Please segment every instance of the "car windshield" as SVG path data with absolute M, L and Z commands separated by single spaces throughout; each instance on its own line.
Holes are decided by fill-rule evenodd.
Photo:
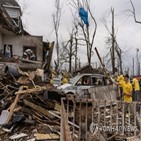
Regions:
M 81 75 L 76 75 L 75 77 L 70 79 L 69 83 L 72 84 L 74 84 L 80 79 Z
M 61 79 L 59 78 L 53 78 L 53 84 L 61 85 Z

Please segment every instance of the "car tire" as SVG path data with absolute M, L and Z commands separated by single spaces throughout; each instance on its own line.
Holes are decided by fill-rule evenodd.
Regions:
M 69 91 L 66 95 L 67 98 L 71 100 L 74 98 L 74 93 L 70 92 Z
M 69 95 L 74 95 L 74 93 L 72 92 L 69 92 L 65 94 Z

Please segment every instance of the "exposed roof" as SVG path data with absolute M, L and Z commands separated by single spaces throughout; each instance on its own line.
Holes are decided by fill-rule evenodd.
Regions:
M 11 6 L 16 6 L 20 7 L 18 3 L 14 0 L 0 0 L 0 4 L 3 4 Z
M 17 8 L 18 7 L 20 11 L 20 7 L 18 3 L 14 0 L 0 0 L 0 18 L 0 25 L 2 25 L 2 27 L 7 29 L 17 34 L 21 34 L 28 35 L 30 34 L 24 30 L 23 31 L 23 26 L 21 21 L 19 27 L 15 26 L 15 24 L 13 24 L 13 20 L 9 15 L 5 9 L 4 6 L 9 6 L 14 8 L 15 7 Z M 5 5 L 3 6 L 1 6 L 1 5 Z M 19 19 L 20 21 L 22 20 L 20 19 Z

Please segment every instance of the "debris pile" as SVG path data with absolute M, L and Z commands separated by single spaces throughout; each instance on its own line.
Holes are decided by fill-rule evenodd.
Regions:
M 53 93 L 54 89 L 53 90 L 51 86 L 42 82 L 39 77 L 35 77 L 38 76 L 33 72 L 29 73 L 18 70 L 20 77 L 15 76 L 12 74 L 1 74 L 0 81 L 0 140 L 6 140 L 4 141 L 13 140 L 24 141 L 45 140 L 50 139 L 55 140 L 59 140 L 60 136 L 60 112 L 61 108 L 60 103 L 52 100 L 47 99 L 51 93 L 52 96 L 51 90 Z

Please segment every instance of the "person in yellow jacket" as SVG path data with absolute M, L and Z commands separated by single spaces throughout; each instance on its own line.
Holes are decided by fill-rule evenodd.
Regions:
M 132 83 L 133 88 L 133 92 L 134 100 L 137 101 L 139 100 L 140 89 L 139 82 L 136 78 L 133 78 Z
M 130 83 L 128 74 L 124 75 L 124 81 L 118 82 L 114 82 L 113 80 L 113 83 L 117 85 L 122 87 L 123 94 L 123 98 L 124 102 L 130 103 L 131 101 L 132 103 L 132 90 L 133 92 L 132 84 Z
M 121 85 L 123 89 L 124 101 L 125 102 L 129 103 L 132 102 L 132 92 L 133 90 L 132 85 L 129 80 L 129 76 L 127 74 L 124 76 L 124 80 L 125 82 L 121 84 L 123 85 Z
M 53 85 L 53 81 L 54 80 L 50 79 L 50 85 Z
M 123 82 L 124 80 L 124 76 L 121 74 L 120 74 L 117 79 L 118 82 Z
M 63 77 L 62 80 L 62 84 L 64 84 L 68 83 L 68 81 L 66 77 Z
M 117 81 L 120 85 L 119 86 L 120 96 L 120 100 L 122 100 L 123 96 L 123 90 L 122 85 L 125 81 L 124 82 L 124 78 L 122 74 L 120 74 L 117 79 Z
M 124 81 L 122 83 L 112 82 L 117 85 L 121 85 L 123 92 L 123 99 L 125 103 L 124 104 L 124 116 L 125 114 L 124 118 L 125 117 L 129 109 L 130 106 L 130 111 L 133 111 L 131 110 L 132 108 L 130 103 L 132 102 L 132 90 L 133 92 L 132 84 L 130 83 L 128 74 L 127 74 L 125 75 L 124 76 Z

